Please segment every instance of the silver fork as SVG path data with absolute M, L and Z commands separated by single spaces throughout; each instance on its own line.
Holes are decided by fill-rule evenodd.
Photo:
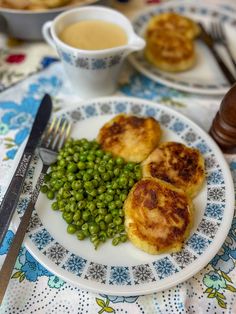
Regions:
M 46 131 L 43 136 L 41 144 L 38 150 L 39 151 L 39 155 L 43 163 L 43 166 L 35 187 L 32 194 L 29 204 L 28 204 L 17 230 L 0 272 L 0 305 L 3 298 L 9 282 L 11 275 L 13 269 L 20 249 L 26 232 L 28 227 L 33 210 L 39 194 L 40 188 L 44 180 L 44 178 L 50 165 L 56 161 L 58 152 L 63 146 L 68 138 L 71 130 L 71 125 L 68 121 L 61 118 L 54 118 L 51 124 Z
M 221 22 L 212 22 L 211 25 L 211 35 L 216 43 L 220 44 L 224 46 L 229 56 L 231 61 L 235 68 L 236 71 L 236 62 L 233 56 L 229 46 L 228 44 L 227 37 L 225 31 L 223 27 L 220 23 Z

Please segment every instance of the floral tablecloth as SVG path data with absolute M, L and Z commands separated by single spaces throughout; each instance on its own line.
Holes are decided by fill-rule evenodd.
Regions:
M 0 310 L 0 314 L 37 313 L 43 314 L 60 313 L 77 314 L 112 313 L 131 314 L 162 313 L 236 313 L 236 269 L 235 265 L 236 257 L 236 216 L 232 223 L 232 227 L 224 244 L 221 249 L 209 264 L 195 276 L 185 282 L 165 291 L 144 296 L 124 297 L 109 296 L 102 294 L 96 294 L 83 290 L 64 281 L 50 272 L 37 262 L 23 246 L 17 259 L 9 286 Z M 41 98 L 46 92 L 52 95 L 54 104 L 54 110 L 59 110 L 67 106 L 78 104 L 79 99 L 68 92 L 68 83 L 64 77 L 61 65 L 57 60 L 56 54 L 44 43 L 25 43 L 0 35 L 0 42 L 4 48 L 0 49 L 0 80 L 1 84 L 0 105 L 0 150 L 1 154 L 0 165 L 0 199 L 2 199 L 10 179 L 14 165 L 14 158 L 19 148 L 28 135 Z M 137 73 L 127 64 L 120 78 L 119 94 L 144 98 L 161 103 L 185 114 L 207 131 L 222 99 L 186 94 L 154 82 L 140 74 Z M 10 228 L 0 249 L 0 264 L 3 262 L 14 234 Z M 236 156 L 228 155 L 227 159 L 231 169 L 235 185 L 236 185 Z M 119 8 L 125 11 L 125 4 L 116 4 Z M 217 210 L 211 214 L 217 216 Z

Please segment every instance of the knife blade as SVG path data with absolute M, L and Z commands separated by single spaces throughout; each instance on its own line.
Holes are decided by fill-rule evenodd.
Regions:
M 34 153 L 34 151 L 38 144 L 42 134 L 45 129 L 50 117 L 52 109 L 52 103 L 51 98 L 47 93 L 43 98 L 39 106 L 32 128 L 21 158 L 19 163 L 15 171 L 9 186 L 5 194 L 0 207 L 0 247 L 7 231 L 11 220 L 15 210 L 22 190 L 25 177 L 31 160 Z
M 205 29 L 203 25 L 200 23 L 199 22 L 199 26 L 201 30 L 199 37 L 207 46 L 212 53 L 216 60 L 228 83 L 233 84 L 236 82 L 236 80 L 230 71 L 217 51 L 214 47 L 214 42 L 212 37 L 208 33 Z

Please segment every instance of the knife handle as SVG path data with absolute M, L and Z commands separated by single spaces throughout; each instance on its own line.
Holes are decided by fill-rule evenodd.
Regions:
M 225 64 L 224 62 L 214 47 L 212 47 L 210 48 L 217 62 L 220 67 L 226 78 L 230 84 L 234 84 L 236 81 L 236 80 L 228 68 Z
M 12 179 L 8 188 L 5 194 L 0 207 L 0 247 L 2 243 L 7 231 L 11 221 L 13 215 L 17 206 L 18 201 L 22 190 L 24 181 L 30 162 L 32 158 L 32 153 L 26 152 L 24 152 L 16 169 Z

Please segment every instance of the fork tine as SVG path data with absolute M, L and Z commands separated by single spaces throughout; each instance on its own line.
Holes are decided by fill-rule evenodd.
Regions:
M 53 150 L 57 142 L 58 135 L 58 131 L 59 131 L 62 118 L 60 117 L 61 118 L 56 117 L 52 128 L 50 128 L 47 140 L 47 143 L 45 145 L 46 148 L 51 149 Z
M 71 128 L 71 123 L 69 121 L 65 120 L 62 123 L 62 125 L 59 132 L 58 139 L 56 147 L 55 147 L 57 151 L 61 149 L 64 145 L 70 134 Z
M 56 117 L 54 117 L 51 124 L 48 126 L 42 137 L 42 142 L 44 145 L 45 146 L 46 146 L 51 133 L 56 123 Z
M 212 22 L 211 25 L 211 34 L 214 39 L 214 40 L 218 40 L 218 36 L 217 27 L 216 23 Z
M 223 26 L 219 23 L 218 24 L 218 29 L 219 35 L 222 39 L 225 38 L 226 38 Z
M 64 137 L 62 141 L 60 149 L 62 146 L 64 146 L 65 142 L 67 141 L 69 137 L 71 132 L 72 124 L 68 121 L 67 120 L 68 124 L 64 135 Z

